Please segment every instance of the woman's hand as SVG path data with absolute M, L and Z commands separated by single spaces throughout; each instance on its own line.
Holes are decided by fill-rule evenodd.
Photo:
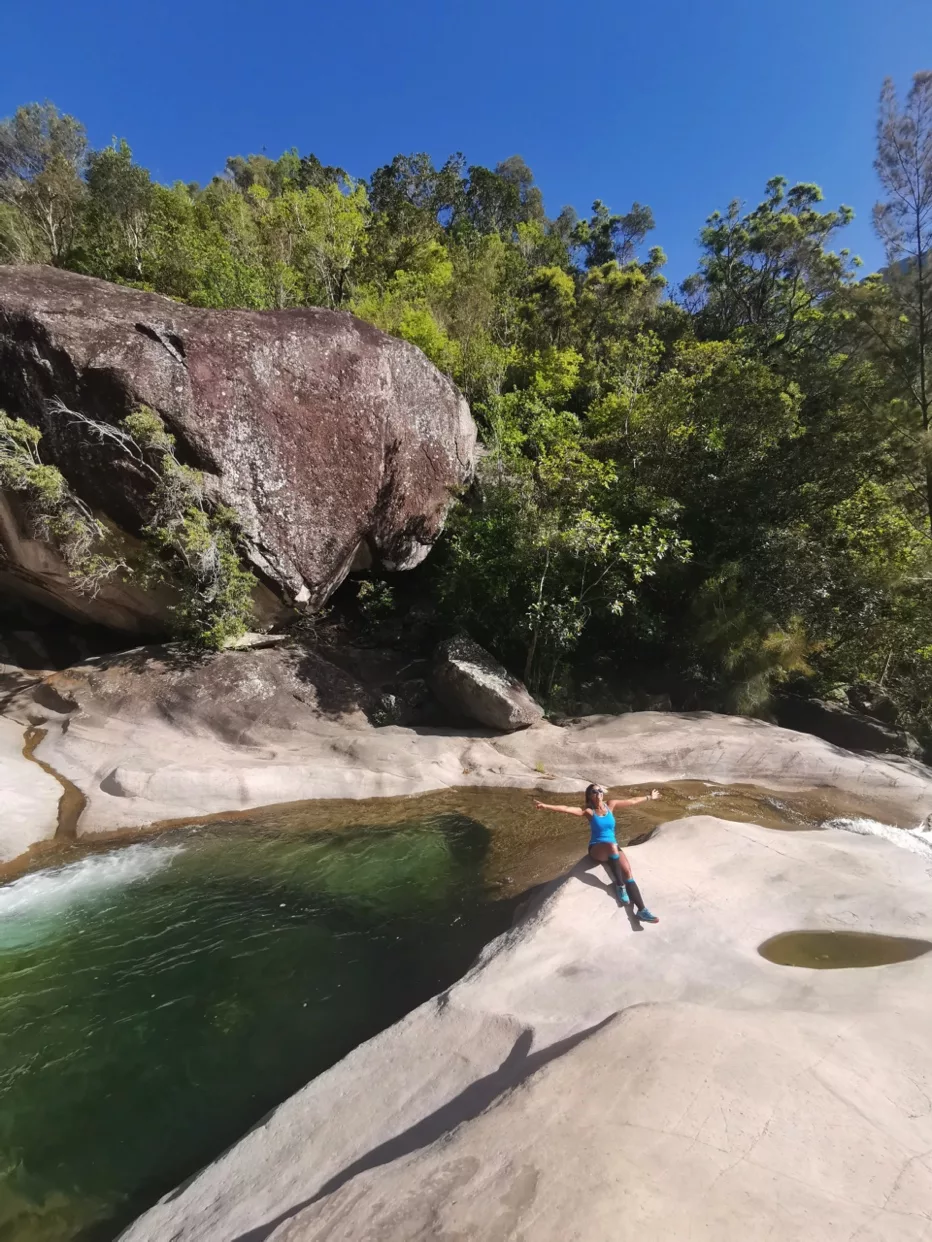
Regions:
M 544 804 L 540 801 L 535 799 L 534 801 L 534 805 L 536 809 L 546 809 Z
M 661 798 L 661 794 L 660 790 L 655 788 L 651 791 L 650 796 L 650 800 L 653 801 L 659 800 Z

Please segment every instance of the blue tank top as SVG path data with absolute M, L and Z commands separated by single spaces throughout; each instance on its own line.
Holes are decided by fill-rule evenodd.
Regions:
M 590 818 L 590 844 L 611 842 L 615 841 L 616 820 L 612 811 L 608 808 L 606 814 L 601 816 L 593 813 Z

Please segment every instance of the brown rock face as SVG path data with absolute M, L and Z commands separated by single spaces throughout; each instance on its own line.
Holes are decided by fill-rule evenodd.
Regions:
M 45 459 L 60 467 L 79 496 L 132 534 L 145 518 L 145 480 L 135 467 L 48 404 L 56 397 L 70 409 L 115 424 L 142 403 L 157 411 L 178 440 L 179 457 L 206 472 L 218 500 L 234 508 L 243 520 L 251 563 L 288 602 L 322 604 L 354 564 L 406 570 L 424 558 L 439 533 L 454 489 L 468 481 L 474 465 L 475 427 L 463 396 L 416 348 L 344 313 L 315 309 L 258 312 L 198 309 L 87 277 L 45 267 L 0 267 L 0 406 L 41 426 Z

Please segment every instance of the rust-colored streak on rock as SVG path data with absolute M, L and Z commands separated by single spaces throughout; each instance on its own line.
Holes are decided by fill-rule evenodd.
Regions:
M 86 806 L 86 797 L 74 784 L 35 754 L 37 748 L 47 734 L 47 729 L 32 727 L 26 730 L 23 752 L 25 758 L 35 763 L 61 786 L 63 792 L 59 800 L 57 828 L 55 834 L 55 840 L 59 841 L 76 839 L 78 822 Z
M 52 397 L 87 415 L 115 424 L 141 403 L 158 411 L 177 438 L 180 457 L 204 470 L 215 497 L 237 510 L 243 522 L 250 560 L 286 600 L 319 605 L 335 589 L 358 556 L 392 569 L 406 569 L 421 561 L 440 532 L 453 492 L 471 478 L 477 432 L 463 396 L 417 349 L 345 313 L 313 308 L 263 312 L 199 309 L 76 274 L 43 267 L 0 267 L 0 405 L 41 425 L 45 457 L 60 468 L 83 499 L 133 534 L 145 523 L 148 482 L 139 469 L 47 404 Z

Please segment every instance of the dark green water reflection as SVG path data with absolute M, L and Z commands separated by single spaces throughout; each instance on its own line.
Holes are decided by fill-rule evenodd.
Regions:
M 489 837 L 485 827 L 460 814 L 390 830 L 300 834 L 237 827 L 235 834 L 210 827 L 81 857 L 59 869 L 32 873 L 0 889 L 0 1235 L 3 1242 L 53 1242 L 77 1238 L 112 1239 L 122 1224 L 229 1144 L 280 1100 L 366 1039 L 460 976 L 486 941 L 511 923 L 513 903 L 491 901 L 481 877 Z

